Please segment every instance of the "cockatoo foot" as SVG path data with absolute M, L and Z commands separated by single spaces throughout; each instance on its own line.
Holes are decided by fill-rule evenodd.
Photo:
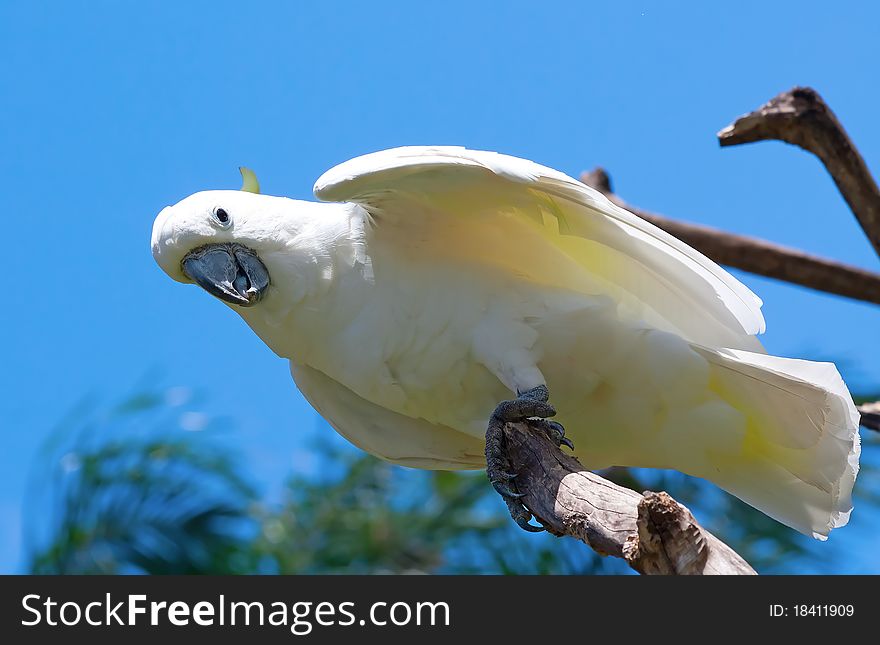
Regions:
M 542 385 L 518 394 L 516 399 L 500 403 L 490 417 L 486 435 L 486 449 L 487 475 L 494 488 L 503 498 L 514 521 L 523 529 L 532 532 L 544 531 L 543 527 L 535 526 L 529 523 L 533 516 L 519 499 L 525 495 L 517 491 L 513 481 L 517 474 L 509 472 L 509 461 L 505 453 L 504 438 L 504 424 L 510 422 L 525 422 L 530 428 L 542 431 L 558 446 L 566 445 L 573 450 L 573 443 L 565 437 L 563 425 L 546 419 L 556 414 L 555 408 L 548 403 L 549 393 L 547 387 Z
M 558 447 L 563 445 L 567 446 L 570 450 L 574 450 L 575 447 L 573 442 L 565 436 L 565 430 L 561 423 L 544 419 L 528 419 L 529 426 L 535 428 L 543 430 L 551 441 Z

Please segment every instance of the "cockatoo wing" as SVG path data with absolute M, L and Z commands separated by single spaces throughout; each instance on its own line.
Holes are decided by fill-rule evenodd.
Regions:
M 597 191 L 557 171 L 523 159 L 457 147 L 405 147 L 365 155 L 336 166 L 317 180 L 314 190 L 320 200 L 354 202 L 366 208 L 374 223 L 374 234 L 422 253 L 444 253 L 448 259 L 498 265 L 547 287 L 612 296 L 623 314 L 701 345 L 764 352 L 759 342 L 751 336 L 765 331 L 760 299 L 721 267 L 681 241 L 614 204 Z
M 298 388 L 310 403 L 342 436 L 361 449 L 392 463 L 415 468 L 454 470 L 484 468 L 485 464 L 483 439 L 463 433 L 442 424 L 400 414 L 366 400 L 322 372 L 304 365 L 290 362 L 291 373 Z

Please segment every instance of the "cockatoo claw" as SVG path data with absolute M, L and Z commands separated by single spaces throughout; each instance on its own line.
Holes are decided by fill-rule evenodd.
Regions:
M 528 520 L 516 519 L 516 522 L 520 527 L 528 532 L 541 532 L 546 530 L 544 527 L 531 525 Z
M 565 444 L 569 449 L 574 450 L 574 445 L 572 441 L 565 436 L 565 430 L 561 423 L 544 419 L 529 419 L 528 424 L 532 427 L 540 428 L 544 431 L 549 439 L 558 447 Z
M 546 529 L 542 526 L 536 526 L 529 523 L 533 516 L 529 510 L 517 499 L 512 499 L 504 497 L 509 512 L 513 520 L 524 530 L 528 532 L 540 532 Z
M 486 452 L 487 474 L 492 485 L 505 501 L 512 519 L 523 529 L 530 532 L 545 531 L 544 527 L 529 524 L 533 516 L 520 500 L 526 495 L 518 491 L 509 483 L 516 478 L 517 474 L 508 471 L 509 463 L 505 450 L 504 433 L 504 424 L 510 422 L 525 422 L 532 428 L 542 431 L 557 445 L 567 445 L 570 449 L 574 448 L 572 442 L 566 438 L 562 424 L 545 419 L 556 414 L 555 409 L 548 402 L 549 392 L 546 386 L 539 386 L 524 392 L 519 392 L 516 399 L 500 403 L 490 417 L 486 435 Z
M 495 490 L 503 497 L 510 499 L 517 499 L 521 498 L 525 496 L 525 494 L 513 491 L 510 487 L 505 484 L 501 482 L 496 481 L 492 481 L 492 484 Z

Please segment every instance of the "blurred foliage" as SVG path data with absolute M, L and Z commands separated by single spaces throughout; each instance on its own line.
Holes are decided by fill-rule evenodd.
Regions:
M 251 484 L 234 450 L 223 442 L 215 419 L 181 418 L 166 394 L 151 393 L 135 396 L 109 412 L 97 413 L 89 403 L 59 425 L 35 466 L 30 505 L 41 512 L 28 512 L 31 571 L 38 573 L 426 573 L 581 574 L 630 572 L 621 560 L 600 557 L 575 540 L 524 533 L 513 524 L 481 472 L 461 473 L 419 471 L 392 466 L 352 448 L 338 448 L 325 441 L 313 446 L 322 467 L 317 476 L 291 475 L 277 504 L 267 502 Z M 614 468 L 604 475 L 637 490 L 666 490 L 693 510 L 699 520 L 763 572 L 834 569 L 828 547 L 788 529 L 710 484 L 675 472 Z M 862 504 L 880 504 L 880 475 L 870 459 L 864 459 L 858 487 Z
M 526 541 L 501 513 L 482 473 L 423 472 L 393 466 L 355 450 L 337 451 L 319 447 L 325 461 L 344 463 L 340 477 L 311 479 L 295 476 L 288 482 L 284 503 L 261 516 L 262 536 L 254 545 L 262 557 L 260 570 L 284 573 L 407 573 L 426 572 L 449 573 L 561 573 L 571 571 L 591 572 L 598 567 L 591 554 L 555 555 L 553 548 Z
M 27 544 L 41 543 L 38 532 L 49 532 L 49 546 L 33 556 L 31 570 L 35 573 L 235 573 L 251 568 L 242 558 L 241 539 L 256 492 L 240 473 L 230 453 L 212 441 L 194 441 L 192 435 L 176 429 L 162 396 L 141 393 L 103 414 L 88 414 L 89 405 L 84 405 L 60 425 L 48 440 L 32 477 L 42 484 L 33 489 L 29 507 L 43 509 L 40 513 L 29 512 L 30 519 L 42 524 L 30 527 Z

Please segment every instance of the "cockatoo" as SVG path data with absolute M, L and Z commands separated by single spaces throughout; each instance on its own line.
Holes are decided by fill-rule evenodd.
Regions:
M 152 229 L 152 253 L 159 266 L 176 282 L 195 283 L 230 306 L 277 355 L 288 360 L 292 377 L 305 398 L 339 433 L 364 450 L 392 463 L 427 469 L 486 469 L 518 524 L 534 529 L 507 467 L 500 430 L 506 421 L 527 419 L 561 443 L 578 445 L 577 457 L 589 468 L 624 466 L 674 469 L 712 482 L 784 524 L 822 540 L 848 521 L 859 458 L 859 415 L 835 365 L 769 356 L 755 336 L 765 329 L 759 297 L 708 258 L 567 175 L 524 159 L 455 147 L 403 147 L 354 158 L 324 173 L 313 188 L 320 203 L 259 194 L 255 178 L 247 173 L 245 191 L 200 191 L 159 212 Z

